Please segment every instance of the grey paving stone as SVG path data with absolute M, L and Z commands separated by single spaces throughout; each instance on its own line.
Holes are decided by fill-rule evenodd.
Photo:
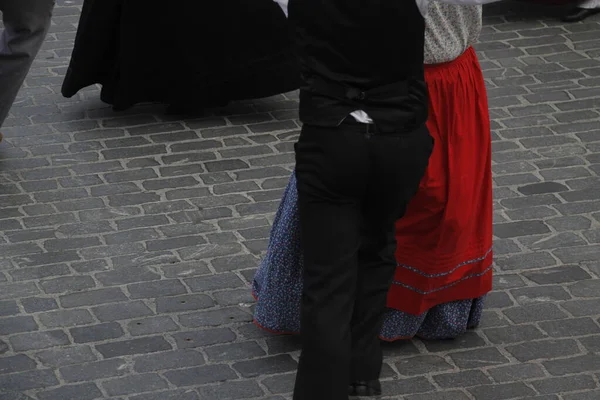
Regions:
M 255 342 L 242 342 L 240 343 L 235 343 L 209 347 L 205 349 L 209 362 L 228 362 L 256 358 L 266 355 L 264 350 Z
M 544 194 L 540 195 L 533 195 L 525 197 L 508 198 L 501 200 L 501 205 L 509 209 L 520 209 L 529 207 L 540 206 L 546 206 L 551 205 L 560 204 L 561 202 L 557 197 L 552 194 Z
M 391 343 L 385 342 L 382 343 L 382 350 L 385 357 L 393 358 L 400 357 L 404 357 L 421 353 L 414 343 L 407 341 L 400 341 Z M 293 341 L 294 345 L 297 350 L 299 344 L 297 341 Z
M 435 393 L 420 394 L 414 395 L 409 395 L 405 398 L 408 400 L 466 400 L 470 398 L 463 392 L 457 391 L 449 391 L 441 392 L 439 391 Z
M 172 242 L 176 239 L 187 236 L 195 236 L 215 231 L 216 229 L 214 225 L 210 223 L 204 222 L 206 216 L 201 212 L 189 211 L 185 211 L 180 213 L 169 214 L 169 217 L 175 220 L 178 224 L 159 227 L 158 230 L 166 236 L 174 239 L 168 239 L 171 241 L 166 243 Z M 204 242 L 195 245 L 202 248 L 200 245 L 206 243 Z
M 505 315 L 515 323 L 520 323 L 561 319 L 566 317 L 566 314 L 561 310 L 560 310 L 556 304 L 544 303 L 540 304 L 530 304 L 506 310 Z
M 519 342 L 535 340 L 544 338 L 545 334 L 539 330 L 535 325 L 519 325 L 517 326 L 509 326 L 486 329 L 483 332 L 490 342 L 497 345 L 500 344 L 519 343 Z
M 528 269 L 537 269 L 546 267 L 555 266 L 557 263 L 556 259 L 550 254 L 546 252 L 536 252 L 532 253 L 526 253 L 516 254 L 500 258 L 497 259 L 496 263 L 502 270 L 509 271 Z
M 494 291 L 496 292 L 492 292 L 486 296 L 486 307 L 489 309 L 500 309 L 510 307 L 514 305 L 514 301 L 512 299 L 508 294 L 509 293 L 498 291 Z
M 71 308 L 96 305 L 121 301 L 125 301 L 127 298 L 120 288 L 108 288 L 104 289 L 93 290 L 60 296 L 60 302 L 63 307 L 67 308 Z
M 395 363 L 395 367 L 402 375 L 406 376 L 421 375 L 427 373 L 447 371 L 454 368 L 443 358 L 439 356 L 427 355 L 420 356 L 404 359 Z
M 103 398 L 103 394 L 94 383 L 84 383 L 82 384 L 70 385 L 61 387 L 56 389 L 48 390 L 38 393 L 39 400 L 91 400 Z
M 126 243 L 139 242 L 143 242 L 148 240 L 157 239 L 161 236 L 155 229 L 147 228 L 138 229 L 105 235 L 104 238 L 107 244 L 111 245 L 112 244 Z
M 556 234 L 549 234 L 518 238 L 518 241 L 528 248 L 535 251 L 544 250 L 550 250 L 558 248 L 571 247 L 586 245 L 588 243 L 579 235 L 572 232 L 563 232 Z
M 509 238 L 539 234 L 547 233 L 550 231 L 547 225 L 540 221 L 528 221 L 526 222 L 516 222 L 503 224 L 499 224 L 495 226 L 494 234 L 501 238 Z
M 517 383 L 510 383 L 490 386 L 490 385 L 476 387 L 468 389 L 470 393 L 478 399 L 500 400 L 518 398 L 531 398 L 536 392 L 523 383 L 519 382 Z
M 56 349 L 52 349 L 36 353 L 36 357 L 43 364 L 50 367 L 60 367 L 75 364 L 80 364 L 97 360 L 97 358 L 89 346 L 75 346 Z
M 262 383 L 270 392 L 276 394 L 280 394 L 291 393 L 294 387 L 296 376 L 295 372 L 290 374 L 280 374 L 264 379 Z
M 216 290 L 236 288 L 245 286 L 238 276 L 232 273 L 224 273 L 222 274 L 214 275 L 206 277 L 201 277 L 186 279 L 184 280 L 193 292 L 208 292 Z
M 571 299 L 571 295 L 561 286 L 557 285 L 547 286 L 522 288 L 511 290 L 511 293 L 518 303 L 522 304 L 526 304 L 542 302 L 549 302 L 567 300 Z
M 553 252 L 562 262 L 567 263 L 575 263 L 587 261 L 595 261 L 599 259 L 600 253 L 600 245 L 589 245 L 585 246 L 566 248 L 558 249 Z
M 139 254 L 134 254 L 118 256 L 111 259 L 112 263 L 115 268 L 139 268 L 164 264 L 168 264 L 170 265 L 179 263 L 180 259 L 171 252 L 167 251 L 161 252 L 147 252 Z
M 600 306 L 600 299 L 592 299 L 588 300 L 574 300 L 566 302 L 561 306 L 573 315 L 577 317 L 590 316 L 594 316 L 598 314 L 598 310 Z
M 595 335 L 593 336 L 586 337 L 580 339 L 581 344 L 585 347 L 587 351 L 594 353 L 600 353 L 600 335 Z
M 301 346 L 301 342 L 297 336 L 287 336 L 278 336 L 267 338 L 265 342 L 267 346 L 269 355 L 287 353 L 295 352 L 300 350 Z M 405 351 L 404 354 L 409 354 L 409 351 Z M 388 349 L 387 354 L 391 353 Z M 384 352 L 386 351 L 384 348 Z
M 44 265 L 54 264 L 73 261 L 82 260 L 75 251 L 63 251 L 61 252 L 54 252 L 38 254 L 30 254 L 26 256 L 21 257 L 17 257 L 15 260 L 20 267 L 30 267 Z
M 8 343 L 4 342 L 5 341 L 0 340 L 0 354 L 4 354 L 8 352 L 10 349 Z
M 592 400 L 596 398 L 600 395 L 600 390 L 594 390 L 592 391 L 588 391 L 580 393 L 572 394 L 567 394 L 562 397 L 566 400 Z
M 183 389 L 179 390 L 161 391 L 153 393 L 147 393 L 130 397 L 131 400 L 200 400 L 200 399 L 197 393 L 191 389 L 187 390 Z
M 563 337 L 580 336 L 600 333 L 600 327 L 590 318 L 577 318 L 573 319 L 543 322 L 539 324 L 540 328 L 552 337 Z
M 244 250 L 241 244 L 235 243 L 223 244 L 218 245 L 212 244 L 201 245 L 189 248 L 185 248 L 177 251 L 181 258 L 186 261 L 193 260 L 204 260 L 215 257 L 228 256 L 240 253 Z
M 22 354 L 13 356 L 5 357 L 0 358 L 0 374 L 9 374 L 17 372 L 26 371 L 36 369 L 37 366 L 35 361 L 29 357 Z
M 131 268 L 123 268 L 122 269 L 99 273 L 95 277 L 103 284 L 107 286 L 123 285 L 133 283 L 156 280 L 160 279 L 159 275 L 145 268 L 139 267 L 135 267 Z
M 217 328 L 215 329 L 211 329 L 199 331 L 194 331 L 182 333 L 178 333 L 173 335 L 179 349 L 200 347 L 233 342 L 236 338 L 236 334 L 228 328 Z
M 41 314 L 38 318 L 45 327 L 49 328 L 68 327 L 80 325 L 86 325 L 94 322 L 94 319 L 90 312 L 86 310 L 61 310 L 59 311 L 54 311 Z
M 213 299 L 210 296 L 201 294 L 192 294 L 194 295 L 189 295 L 169 297 L 160 297 L 156 299 L 156 308 L 158 313 L 168 313 L 189 311 L 200 310 L 213 307 L 215 303 Z
M 554 268 L 549 268 L 537 271 L 524 272 L 523 276 L 535 283 L 540 285 L 549 284 L 564 284 L 574 282 L 583 281 L 591 278 L 591 276 L 579 266 L 562 265 L 562 266 Z
M 104 356 L 104 358 L 111 358 L 129 355 L 151 353 L 169 350 L 173 349 L 171 346 L 163 337 L 157 336 L 153 337 L 134 339 L 125 341 L 108 343 L 104 344 L 96 345 L 96 350 Z
M 586 372 L 593 372 L 600 369 L 600 354 L 588 354 L 581 356 L 543 362 L 543 365 L 550 374 L 556 376 L 561 376 L 571 374 Z
M 178 370 L 169 371 L 164 374 L 170 383 L 178 387 L 195 386 L 218 382 L 222 382 L 238 378 L 236 373 L 227 365 L 211 365 Z
M 55 265 L 51 265 L 36 267 L 24 268 L 12 271 L 9 271 L 9 273 L 15 281 L 24 281 L 37 280 L 55 276 L 67 275 L 70 274 L 70 270 L 66 265 L 62 264 Z
M 13 348 L 16 352 L 50 348 L 56 346 L 61 346 L 70 344 L 69 338 L 67 336 L 62 330 L 55 330 L 51 331 L 26 333 L 15 335 L 10 337 L 10 342 Z
M 565 393 L 590 389 L 596 389 L 597 385 L 592 376 L 588 375 L 579 375 L 577 376 L 554 378 L 537 381 L 531 383 L 534 388 L 540 393 L 545 394 Z
M 132 321 L 128 324 L 127 329 L 132 336 L 146 335 L 162 333 L 175 331 L 179 329 L 178 325 L 168 316 L 159 316 Z
M 495 290 L 503 290 L 515 288 L 522 287 L 526 286 L 526 283 L 522 277 L 516 274 L 496 274 L 493 279 L 494 281 L 494 286 Z
M 433 380 L 443 388 L 463 388 L 488 384 L 492 383 L 490 379 L 483 372 L 475 370 L 469 371 L 460 371 L 462 372 L 434 375 Z
M 189 349 L 184 349 L 157 353 L 153 354 L 138 356 L 134 358 L 134 371 L 141 373 L 183 368 L 204 365 L 205 361 L 203 355 L 199 352 Z
M 178 262 L 174 256 L 174 258 L 171 265 L 164 265 L 160 267 L 161 270 L 165 277 L 170 278 L 182 278 L 205 275 L 210 275 L 211 271 L 209 268 L 207 263 L 202 261 Z
M 54 238 L 56 234 L 56 229 L 30 229 L 25 231 L 17 230 L 19 231 L 5 232 L 10 242 L 16 243 L 19 242 L 25 242 L 37 240 L 44 239 Z M 21 227 L 17 225 L 16 229 L 21 229 Z M 48 210 L 48 212 L 54 212 L 52 208 L 52 210 Z
M 63 277 L 45 280 L 46 281 L 41 282 L 41 286 L 45 293 L 50 294 L 73 292 L 78 292 L 84 290 L 95 288 L 96 285 L 92 277 L 86 276 L 70 276 L 68 277 Z
M 199 390 L 200 395 L 204 398 L 210 399 L 231 400 L 254 398 L 264 395 L 264 391 L 259 386 L 256 382 L 250 381 L 233 381 L 231 382 L 225 382 L 217 385 L 201 387 Z
M 415 394 L 434 391 L 435 387 L 424 377 L 418 377 L 414 378 L 404 379 L 382 382 L 382 389 L 386 396 L 392 396 L 392 398 L 397 398 L 402 395 Z
M 248 378 L 279 373 L 283 373 L 295 370 L 298 364 L 288 355 L 278 355 L 270 357 L 262 358 L 253 360 L 236 362 L 233 366 L 234 369 L 240 373 L 242 377 Z
M 254 303 L 254 299 L 251 292 L 247 287 L 243 289 L 227 290 L 214 293 L 213 295 L 218 304 L 222 306 L 229 306 L 243 304 Z
M 600 288 L 600 279 L 594 279 L 592 280 L 580 281 L 575 283 L 568 286 L 568 289 L 575 297 L 592 298 L 597 296 L 599 292 Z
M 537 364 L 529 364 L 524 363 L 516 365 L 504 366 L 496 368 L 488 369 L 487 371 L 494 380 L 499 383 L 510 382 L 514 382 L 545 377 L 546 374 L 541 366 Z
M 134 299 L 145 298 L 156 298 L 166 296 L 172 296 L 185 294 L 187 291 L 184 285 L 178 280 L 161 280 L 159 281 L 147 282 L 128 285 L 127 288 L 130 294 L 130 298 Z
M 132 375 L 120 378 L 109 380 L 102 383 L 103 387 L 109 395 L 114 396 L 150 392 L 168 388 L 169 386 L 167 382 L 157 374 L 142 374 L 140 375 Z
M 111 339 L 116 339 L 123 336 L 125 334 L 120 324 L 112 322 L 85 327 L 77 328 L 72 328 L 70 332 L 73 338 L 76 343 L 82 343 L 99 342 Z
M 0 318 L 0 335 L 5 336 L 16 333 L 29 332 L 38 330 L 38 326 L 35 320 L 30 316 L 18 316 L 14 317 Z
M 576 355 L 580 353 L 580 351 L 576 341 L 567 339 L 562 340 L 549 340 L 533 342 L 507 347 L 506 350 L 514 356 L 518 361 L 525 362 L 541 359 L 548 359 L 559 358 Z
M 242 309 L 235 307 L 230 307 L 228 308 L 222 308 L 214 310 L 197 312 L 180 316 L 179 320 L 182 325 L 186 327 L 192 328 L 216 326 L 220 326 L 228 324 L 247 322 L 252 321 L 252 315 Z
M 502 365 L 510 361 L 505 357 L 495 348 L 484 348 L 480 349 L 458 352 L 449 355 L 453 362 L 460 368 L 468 369 Z
M 152 310 L 141 301 L 131 301 L 131 302 L 111 304 L 94 307 L 92 310 L 95 316 L 102 322 L 106 322 L 130 319 L 153 315 Z
M 70 382 L 80 382 L 91 381 L 124 375 L 127 373 L 127 363 L 121 359 L 113 359 L 109 360 L 104 360 L 91 363 L 68 366 L 59 369 L 60 373 L 65 381 Z
M 562 184 L 555 182 L 543 182 L 541 183 L 533 184 L 525 186 L 519 187 L 519 192 L 527 196 L 531 195 L 549 193 L 553 193 L 567 191 L 570 189 L 568 187 Z
M 14 391 L 23 393 L 28 390 L 35 389 L 58 385 L 59 383 L 53 371 L 49 369 L 44 369 L 42 370 L 36 370 L 23 372 L 19 372 L 12 374 L 4 375 L 0 375 L 0 387 L 6 392 Z
M 204 244 L 207 242 L 204 238 L 197 236 L 185 236 L 181 237 L 173 238 L 169 239 L 153 240 L 147 242 L 147 246 L 150 251 L 172 250 L 195 246 L 198 245 Z

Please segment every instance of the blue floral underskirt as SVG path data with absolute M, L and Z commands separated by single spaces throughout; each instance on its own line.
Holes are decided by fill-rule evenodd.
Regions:
M 257 300 L 254 318 L 257 325 L 270 332 L 284 334 L 295 334 L 300 332 L 300 309 L 302 289 L 302 276 L 303 262 L 297 201 L 296 176 L 292 174 L 274 221 L 267 253 L 256 274 L 253 283 L 253 293 Z M 437 305 L 419 316 L 388 308 L 380 336 L 383 340 L 390 341 L 415 337 L 426 339 L 453 339 L 479 324 L 483 309 L 485 296 L 474 300 L 463 300 Z

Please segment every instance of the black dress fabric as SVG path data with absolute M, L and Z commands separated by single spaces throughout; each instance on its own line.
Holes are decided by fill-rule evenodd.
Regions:
M 161 102 L 177 108 L 194 109 L 221 105 L 229 101 L 265 97 L 294 90 L 299 86 L 299 73 L 291 42 L 285 15 L 278 5 L 271 0 L 232 0 L 155 2 L 144 0 L 85 0 L 69 67 L 62 88 L 62 95 L 71 97 L 84 87 L 96 84 L 102 85 L 101 99 L 116 109 L 125 109 L 142 102 Z

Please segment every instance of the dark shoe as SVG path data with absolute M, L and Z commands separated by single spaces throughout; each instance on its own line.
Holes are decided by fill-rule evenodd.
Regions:
M 585 20 L 585 19 L 598 13 L 600 13 L 600 8 L 588 9 L 579 8 L 575 8 L 571 13 L 562 18 L 564 22 L 577 22 Z
M 3 136 L 1 132 L 0 135 L 0 142 L 2 142 Z
M 378 396 L 382 394 L 381 384 L 379 380 L 373 380 L 369 381 L 358 381 L 354 383 L 349 386 L 349 395 L 352 396 L 368 397 L 371 396 Z

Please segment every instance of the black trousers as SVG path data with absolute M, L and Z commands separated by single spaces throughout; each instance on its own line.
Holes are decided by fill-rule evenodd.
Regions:
M 365 125 L 351 121 L 334 128 L 304 126 L 296 147 L 296 163 L 301 231 L 304 251 L 304 288 L 301 313 L 302 349 L 294 393 L 294 400 L 348 400 L 348 383 L 360 380 L 370 380 L 379 378 L 382 366 L 382 355 L 378 336 L 386 303 L 386 296 L 395 271 L 395 223 L 404 213 L 408 202 L 414 196 L 427 166 L 433 142 L 425 125 L 409 133 L 370 136 Z

